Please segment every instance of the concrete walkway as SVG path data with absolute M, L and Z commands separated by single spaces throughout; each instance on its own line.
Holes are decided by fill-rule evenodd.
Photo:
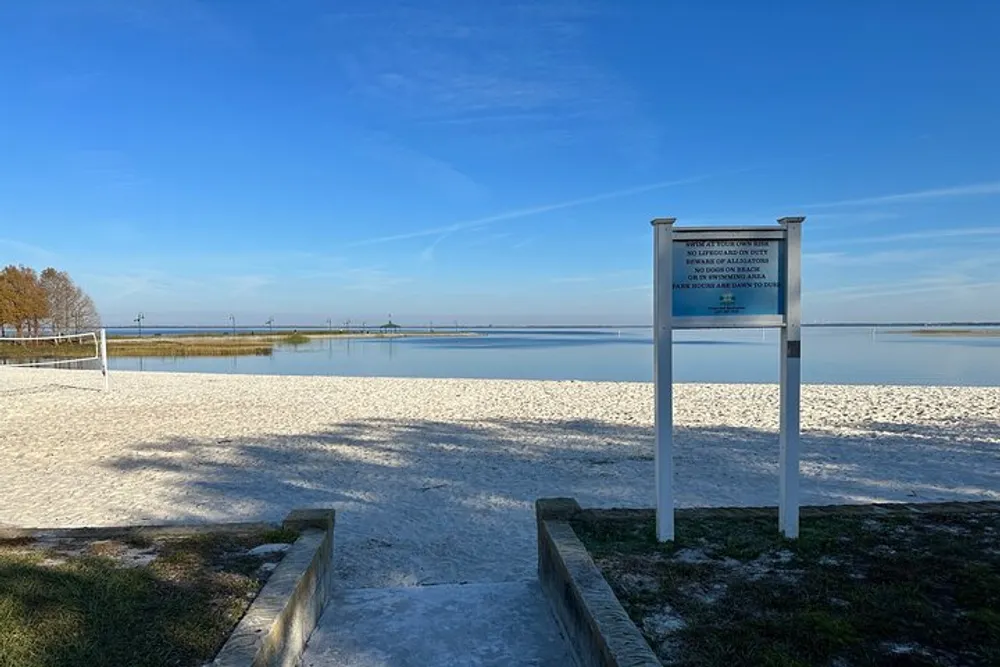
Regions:
M 302 667 L 452 667 L 561 666 L 574 664 L 537 581 L 453 584 L 399 588 L 344 590 L 335 595 L 312 636 L 302 661 Z

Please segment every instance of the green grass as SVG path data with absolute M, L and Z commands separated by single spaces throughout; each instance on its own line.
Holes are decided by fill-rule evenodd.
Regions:
M 307 343 L 311 340 L 310 336 L 297 332 L 286 336 L 282 338 L 282 342 L 286 344 L 297 345 Z
M 775 518 L 678 519 L 676 543 L 658 544 L 651 515 L 583 519 L 573 525 L 633 620 L 665 663 L 694 667 L 758 665 L 789 666 L 832 665 L 1000 665 L 1000 513 L 942 515 L 834 516 L 802 519 L 799 541 L 786 541 L 777 534 Z
M 85 665 L 127 665 L 131 667 L 182 667 L 202 665 L 215 655 L 263 584 L 258 572 L 262 559 L 245 555 L 246 549 L 265 542 L 294 540 L 296 534 L 283 531 L 258 531 L 244 534 L 213 533 L 153 543 L 147 540 L 105 541 L 89 545 L 83 554 L 73 555 L 34 547 L 25 540 L 0 541 L 0 665 L 7 667 L 67 667 Z M 160 555 L 148 566 L 125 568 L 111 554 L 125 547 L 147 547 L 154 545 Z

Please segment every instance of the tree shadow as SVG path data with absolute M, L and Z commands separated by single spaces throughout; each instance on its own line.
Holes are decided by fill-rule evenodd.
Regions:
M 172 514 L 148 519 L 187 521 L 203 518 L 205 507 L 222 509 L 235 520 L 276 520 L 292 507 L 331 506 L 338 509 L 336 559 L 342 585 L 360 587 L 531 578 L 535 559 L 533 501 L 544 496 L 574 496 L 586 507 L 654 505 L 653 431 L 649 426 L 615 424 L 589 419 L 538 421 L 499 419 L 472 421 L 368 419 L 337 423 L 313 432 L 215 440 L 174 439 L 136 444 L 128 455 L 103 463 L 125 476 L 152 473 L 172 495 Z M 896 424 L 852 423 L 848 435 L 819 430 L 802 434 L 802 499 L 804 504 L 1000 499 L 1000 422 L 924 424 L 914 433 Z M 675 490 L 678 506 L 776 505 L 777 501 L 778 434 L 742 426 L 678 427 L 675 440 Z

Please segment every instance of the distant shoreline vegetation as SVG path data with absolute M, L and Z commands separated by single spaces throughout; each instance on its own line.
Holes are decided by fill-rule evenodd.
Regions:
M 891 331 L 885 332 L 892 334 L 905 334 L 921 336 L 958 337 L 1000 337 L 1000 328 L 986 328 L 978 329 L 956 328 L 927 328 L 925 329 L 911 329 Z
M 290 335 L 294 333 L 302 333 L 306 335 L 360 335 L 380 333 L 380 327 L 329 328 L 317 325 L 284 325 L 270 329 L 266 325 L 258 327 L 239 326 L 234 335 L 231 327 L 216 325 L 159 325 L 143 325 L 144 337 L 157 333 L 172 336 L 192 335 L 209 336 Z M 626 324 L 477 324 L 463 325 L 459 328 L 448 325 L 430 327 L 402 325 L 396 332 L 401 334 L 418 335 L 464 335 L 502 330 L 533 331 L 538 330 L 652 330 L 652 324 Z M 932 328 L 939 329 L 1000 328 L 1000 321 L 911 322 L 806 322 L 801 325 L 805 328 L 854 328 L 917 329 Z M 113 337 L 133 337 L 137 331 L 136 325 L 109 325 L 108 330 Z
M 270 343 L 256 343 L 243 341 L 233 344 L 218 343 L 214 341 L 204 342 L 184 342 L 165 340 L 150 339 L 108 340 L 108 357 L 177 357 L 200 356 L 210 357 L 227 356 L 267 356 L 272 354 L 274 345 Z M 38 361 L 48 359 L 77 359 L 95 356 L 95 348 L 93 344 L 69 343 L 63 342 L 57 346 L 48 341 L 34 342 L 4 342 L 0 338 L 0 360 L 13 361 Z
M 273 334 L 243 333 L 188 333 L 164 335 L 155 334 L 141 337 L 117 335 L 108 337 L 108 357 L 196 357 L 270 356 L 278 345 L 300 345 L 316 339 L 333 338 L 390 338 L 440 336 L 449 337 L 478 335 L 465 332 L 403 333 L 390 332 L 382 333 L 374 332 L 364 334 L 352 331 L 316 332 L 282 332 Z M 96 351 L 92 343 L 76 343 L 48 341 L 6 342 L 0 337 L 0 360 L 13 361 L 32 361 L 46 359 L 72 359 L 93 356 Z

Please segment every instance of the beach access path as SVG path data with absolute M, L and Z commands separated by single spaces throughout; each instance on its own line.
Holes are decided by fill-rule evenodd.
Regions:
M 354 643 L 381 623 L 378 611 L 393 605 L 418 615 L 441 609 L 471 624 L 469 600 L 510 612 L 512 637 L 520 624 L 550 622 L 536 588 L 533 502 L 537 497 L 573 496 L 585 506 L 650 506 L 654 503 L 652 384 L 616 383 L 262 376 L 119 372 L 111 376 L 111 391 L 102 393 L 100 377 L 92 372 L 0 368 L 0 524 L 34 527 L 273 519 L 296 507 L 331 506 L 338 510 L 335 563 L 340 609 L 352 609 L 359 626 L 346 638 L 325 618 L 303 664 L 321 666 L 331 655 L 349 665 L 392 664 L 393 647 Z M 1000 387 L 977 388 L 808 385 L 802 396 L 802 497 L 806 504 L 1000 499 Z M 679 506 L 775 505 L 777 500 L 777 388 L 773 385 L 680 384 L 675 387 L 676 491 Z M 550 641 L 553 628 L 543 628 L 523 646 L 482 644 L 480 664 L 558 664 L 560 647 Z M 397 631 L 424 635 L 419 625 Z M 451 628 L 476 638 L 476 628 Z

